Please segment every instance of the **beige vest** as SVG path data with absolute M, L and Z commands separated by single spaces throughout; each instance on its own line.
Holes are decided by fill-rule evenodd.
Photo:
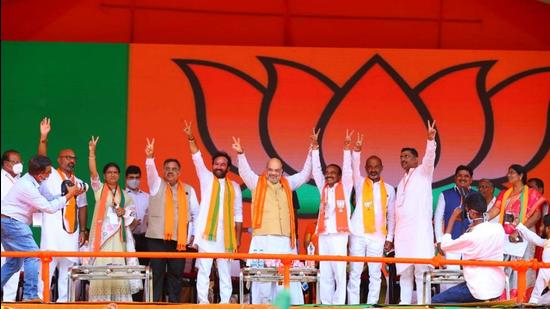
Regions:
M 166 182 L 162 180 L 159 190 L 156 195 L 150 195 L 148 226 L 145 236 L 148 238 L 164 239 L 165 213 L 165 200 Z M 173 200 L 174 210 L 173 217 L 175 218 L 174 225 L 174 230 L 172 234 L 172 240 L 177 241 L 178 215 L 178 211 L 177 194 L 173 194 Z M 191 207 L 190 195 L 190 185 L 184 184 L 185 193 L 187 198 L 189 207 Z M 177 193 L 177 186 L 173 186 L 172 191 Z M 190 212 L 188 208 L 188 218 L 190 218 Z
M 274 184 L 268 181 L 266 193 L 261 227 L 254 230 L 252 235 L 281 235 L 290 237 L 290 224 L 295 224 L 290 221 L 290 216 L 287 197 L 282 185 L 280 183 Z

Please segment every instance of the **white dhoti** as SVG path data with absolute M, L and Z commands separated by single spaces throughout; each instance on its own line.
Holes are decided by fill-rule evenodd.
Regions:
M 265 235 L 267 236 L 253 236 L 250 245 L 249 253 L 256 251 L 263 251 L 263 253 L 282 254 L 297 254 L 296 248 L 292 249 L 290 245 L 290 238 L 285 236 Z M 275 282 L 271 283 L 267 283 L 253 282 L 251 289 L 252 304 L 271 304 L 278 292 L 282 290 L 285 286 L 279 285 Z M 291 303 L 297 305 L 304 303 L 303 293 L 299 282 L 291 282 L 290 287 Z
M 423 274 L 431 269 L 431 265 L 421 264 L 412 264 L 403 271 L 400 275 L 400 298 L 401 300 L 399 304 L 411 304 L 412 302 L 413 282 L 416 283 L 417 297 L 417 303 L 420 304 L 424 303 L 423 300 L 424 296 L 423 283 Z M 431 303 L 431 294 L 426 295 L 425 303 Z
M 384 247 L 385 239 L 377 237 L 351 235 L 350 238 L 350 256 L 382 257 Z M 350 269 L 349 280 L 347 288 L 348 298 L 348 304 L 359 304 L 360 300 L 360 290 L 361 276 L 364 266 L 364 262 L 352 262 L 350 265 Z M 378 303 L 381 283 L 381 263 L 368 263 L 369 281 L 367 304 L 374 304 Z
M 346 262 L 328 261 L 320 261 L 320 299 L 322 304 L 345 304 L 346 290 Z M 323 234 L 319 236 L 319 255 L 327 255 L 346 256 L 347 252 L 348 234 Z
M 208 304 L 209 302 L 208 297 L 211 271 L 213 259 L 208 259 L 202 258 L 196 260 L 196 265 L 198 269 L 197 280 L 196 286 L 197 288 L 198 304 Z M 232 292 L 232 285 L 230 267 L 231 260 L 218 258 L 216 261 L 217 270 L 218 270 L 220 294 L 220 303 L 229 303 Z M 213 251 L 205 251 L 199 245 L 199 252 L 224 252 L 219 250 Z

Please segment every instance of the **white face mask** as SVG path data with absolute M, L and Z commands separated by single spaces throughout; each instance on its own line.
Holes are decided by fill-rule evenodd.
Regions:
M 21 163 L 17 163 L 13 165 L 12 169 L 14 173 L 14 174 L 18 175 L 22 173 L 23 169 L 23 164 Z
M 129 187 L 131 189 L 138 189 L 140 184 L 140 180 L 138 179 L 128 179 L 127 182 L 127 187 Z

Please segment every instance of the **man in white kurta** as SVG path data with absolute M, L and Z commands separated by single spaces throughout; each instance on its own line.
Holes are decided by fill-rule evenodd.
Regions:
M 465 197 L 464 206 L 471 223 L 469 229 L 457 239 L 452 239 L 452 228 L 462 214 L 462 208 L 455 209 L 450 219 L 445 233 L 441 240 L 441 247 L 444 252 L 456 253 L 462 255 L 463 260 L 502 261 L 504 249 L 504 231 L 502 224 L 485 222 L 483 215 L 486 211 L 486 203 L 484 197 L 476 191 Z M 491 300 L 500 297 L 505 287 L 505 275 L 502 266 L 473 266 L 463 265 L 463 272 L 465 281 L 433 297 L 433 303 L 460 303 Z
M 385 249 L 391 251 L 393 239 L 395 222 L 394 217 L 394 205 L 395 191 L 394 187 L 384 182 L 381 177 L 383 166 L 380 158 L 372 156 L 367 159 L 365 167 L 368 178 L 361 176 L 360 168 L 362 139 L 358 140 L 352 154 L 352 164 L 353 178 L 356 195 L 356 207 L 351 220 L 350 256 L 382 257 Z M 364 265 L 364 262 L 351 262 L 348 286 L 348 304 L 360 304 L 360 283 Z M 378 304 L 381 284 L 381 263 L 368 263 L 369 281 L 367 304 Z M 374 232 L 365 232 L 363 213 L 369 207 L 374 207 Z M 363 193 L 365 182 L 371 182 L 372 186 L 373 198 L 372 204 L 363 202 Z M 381 191 L 385 191 L 385 211 Z M 344 168 L 344 176 L 348 169 Z M 384 190 L 381 189 L 383 184 Z
M 283 254 L 296 254 L 295 239 L 293 239 L 294 222 L 290 218 L 294 216 L 287 207 L 291 203 L 288 199 L 282 184 L 283 167 L 279 159 L 273 158 L 268 161 L 265 176 L 267 180 L 267 190 L 262 223 L 260 227 L 254 229 L 249 252 L 260 251 L 264 253 Z M 238 139 L 234 139 L 233 149 L 238 153 L 238 162 L 239 174 L 249 189 L 254 193 L 259 185 L 260 176 L 253 172 L 248 162 Z M 253 282 L 251 291 L 252 297 L 252 303 L 272 303 L 278 290 L 282 290 L 282 286 L 277 287 L 276 283 L 265 283 Z M 291 176 L 285 177 L 290 190 L 295 190 L 310 179 L 311 171 L 311 157 L 309 153 L 302 170 Z M 291 282 L 290 286 L 291 304 L 303 304 L 303 294 L 299 282 Z M 275 218 L 275 220 L 266 220 L 266 217 Z
M 226 208 L 228 203 L 224 200 L 226 187 L 226 182 L 229 180 L 234 192 L 231 204 L 233 209 L 235 228 L 233 232 L 236 237 L 236 247 L 232 250 L 236 251 L 240 243 L 240 239 L 242 224 L 242 195 L 241 190 L 238 184 L 227 177 L 231 163 L 230 157 L 225 153 L 218 153 L 213 156 L 212 171 L 207 168 L 202 157 L 201 153 L 196 145 L 195 139 L 192 134 L 190 124 L 187 124 L 184 131 L 187 135 L 194 165 L 200 182 L 201 198 L 198 216 L 194 228 L 195 232 L 194 243 L 198 248 L 198 252 L 219 253 L 227 252 L 225 240 L 224 217 L 227 212 Z M 197 286 L 198 303 L 203 304 L 209 303 L 208 296 L 211 270 L 213 259 L 197 259 L 196 263 L 198 270 L 197 281 L 196 288 Z M 229 303 L 232 292 L 231 269 L 231 260 L 218 258 L 216 262 L 219 280 L 220 299 L 220 303 Z M 215 178 L 219 181 L 219 209 L 217 217 L 217 225 L 216 238 L 212 240 L 207 239 L 207 225 L 213 224 L 208 219 L 213 193 L 213 186 Z
M 2 158 L 1 183 L 1 200 L 3 200 L 6 195 L 10 190 L 14 183 L 18 180 L 23 169 L 19 152 L 12 150 L 8 150 L 3 153 Z M 2 301 L 7 302 L 15 302 L 16 298 L 20 275 L 20 271 L 17 271 L 8 281 L 3 288 L 3 292 Z M 3 257 L 1 259 L 1 265 L 5 264 L 7 258 Z M 1 251 L 4 252 L 4 247 L 1 245 Z
M 321 203 L 319 213 L 318 222 L 316 229 L 319 236 L 318 241 L 319 246 L 318 251 L 320 255 L 331 255 L 346 256 L 350 222 L 349 219 L 351 211 L 350 204 L 350 197 L 353 186 L 350 163 L 351 159 L 349 148 L 344 151 L 344 156 L 343 160 L 344 172 L 337 165 L 333 164 L 327 165 L 324 174 L 321 165 L 316 137 L 312 148 L 312 174 L 316 184 L 321 194 Z M 320 299 L 322 304 L 345 304 L 346 290 L 346 262 L 328 261 L 320 261 Z M 344 200 L 339 200 L 337 192 L 338 186 L 342 186 Z M 338 215 L 346 220 L 337 220 Z M 323 226 L 323 231 L 319 230 Z M 324 210 L 320 209 L 324 206 Z
M 79 251 L 80 246 L 82 246 L 87 238 L 86 220 L 87 216 L 87 203 L 86 194 L 81 194 L 76 197 L 76 211 L 72 219 L 74 226 L 72 231 L 66 217 L 67 207 L 51 214 L 47 213 L 41 213 L 33 215 L 33 220 L 41 220 L 41 238 L 40 249 L 51 251 Z M 53 170 L 50 176 L 41 186 L 41 190 L 45 190 L 44 194 L 56 197 L 62 195 L 61 183 L 65 180 L 69 180 L 74 184 L 82 184 L 84 182 L 76 177 L 74 171 L 77 157 L 72 149 L 65 149 L 60 151 L 57 158 L 58 168 Z M 68 269 L 79 262 L 79 257 L 53 257 L 49 265 L 50 282 L 56 268 L 59 274 L 57 282 L 58 294 L 57 302 L 68 302 Z M 38 149 L 39 154 L 46 155 L 47 151 L 47 139 L 50 128 L 49 120 L 43 120 L 40 125 L 41 136 Z M 43 281 L 39 279 L 38 288 L 38 296 L 42 297 L 44 288 Z
M 420 165 L 416 150 L 409 148 L 404 148 L 401 153 L 401 164 L 405 173 L 398 186 L 395 205 L 395 215 L 396 219 L 394 244 L 396 258 L 432 258 L 434 254 L 434 248 L 432 218 L 433 211 L 432 200 L 432 182 L 436 153 L 435 130 L 434 125 L 428 124 L 428 140 L 425 155 Z M 417 287 L 417 302 L 421 303 L 423 299 L 423 273 L 429 270 L 432 266 L 428 264 L 409 264 L 399 263 L 395 266 L 400 277 L 400 288 L 401 304 L 412 304 L 413 279 Z M 428 301 L 430 295 L 426 295 Z

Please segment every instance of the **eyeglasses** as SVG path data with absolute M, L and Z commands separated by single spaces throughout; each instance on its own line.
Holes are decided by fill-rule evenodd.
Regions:
M 20 163 L 22 162 L 19 160 L 18 161 L 14 160 L 8 160 L 8 162 L 9 162 L 13 165 Z
M 77 158 L 76 156 L 64 155 L 66 156 L 60 156 L 60 158 L 63 158 L 69 160 L 75 160 L 76 162 Z

